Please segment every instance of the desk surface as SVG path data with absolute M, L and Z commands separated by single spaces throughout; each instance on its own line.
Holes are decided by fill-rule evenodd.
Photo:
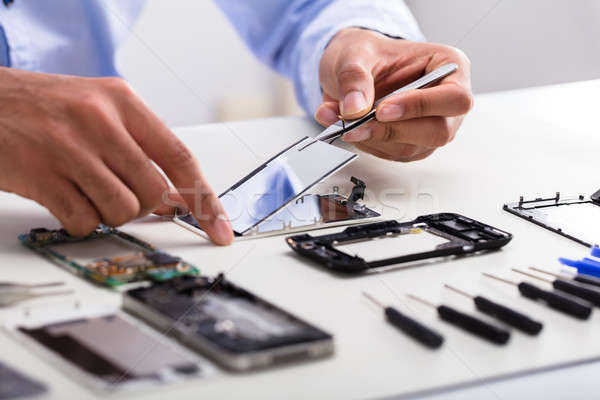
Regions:
M 461 213 L 514 233 L 515 239 L 501 252 L 355 278 L 338 277 L 294 257 L 280 237 L 238 242 L 228 248 L 217 248 L 174 224 L 151 217 L 123 226 L 124 230 L 197 264 L 207 275 L 225 271 L 229 278 L 336 335 L 336 355 L 328 359 L 245 375 L 223 375 L 215 379 L 168 386 L 159 391 L 135 393 L 140 399 L 237 397 L 252 398 L 376 398 L 431 390 L 563 363 L 600 358 L 600 343 L 594 343 L 600 332 L 600 314 L 584 324 L 546 310 L 518 298 L 514 290 L 481 280 L 480 271 L 494 271 L 506 275 L 510 267 L 536 264 L 555 266 L 557 256 L 579 257 L 586 251 L 583 247 L 501 211 L 502 204 L 524 195 L 552 194 L 558 190 L 571 194 L 590 194 L 599 188 L 593 173 L 600 143 L 596 120 L 600 94 L 600 81 L 595 81 L 477 96 L 476 105 L 454 142 L 425 161 L 408 164 L 391 163 L 362 154 L 359 159 L 317 187 L 324 192 L 338 185 L 342 192 L 352 189 L 348 179 L 352 174 L 367 182 L 367 202 L 382 211 L 385 217 L 406 220 L 421 214 L 445 211 Z M 209 125 L 176 130 L 198 156 L 205 173 L 217 192 L 224 189 L 264 159 L 300 137 L 317 132 L 318 128 L 307 120 L 289 118 Z M 515 334 L 506 348 L 495 347 L 438 322 L 433 312 L 405 299 L 408 290 L 469 309 L 468 302 L 442 291 L 441 284 L 448 281 L 516 303 L 547 322 L 547 328 L 538 340 Z M 0 197 L 0 241 L 2 280 L 35 281 L 65 280 L 76 292 L 72 297 L 31 301 L 26 305 L 34 309 L 48 307 L 55 303 L 75 300 L 119 304 L 119 294 L 93 287 L 22 248 L 15 236 L 37 226 L 56 227 L 56 222 L 38 205 L 3 192 Z M 529 397 L 549 391 L 559 398 L 577 387 L 583 399 L 590 393 L 582 382 L 600 367 L 598 363 L 584 365 L 433 395 L 437 399 L 471 398 L 521 398 L 526 388 Z M 6 336 L 0 334 L 0 357 L 51 386 L 50 398 L 94 398 L 93 394 Z M 426 350 L 385 325 L 380 312 L 361 297 L 360 290 L 366 290 L 431 324 L 446 335 L 446 345 L 437 353 Z M 569 380 L 571 390 L 566 393 L 557 380 Z M 0 318 L 5 318 L 12 310 L 2 310 Z

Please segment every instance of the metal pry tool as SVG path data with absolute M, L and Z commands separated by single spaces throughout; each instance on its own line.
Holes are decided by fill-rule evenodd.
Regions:
M 351 120 L 345 120 L 341 119 L 327 128 L 310 142 L 297 150 L 300 151 L 313 144 L 318 141 L 334 140 L 344 135 L 354 129 L 376 118 L 376 109 L 381 102 L 390 97 L 405 91 L 420 89 L 424 88 L 440 80 L 453 73 L 458 69 L 458 65 L 454 63 L 449 63 L 438 68 L 409 84 L 376 101 L 372 110 L 367 114 L 359 119 Z
M 40 292 L 35 289 L 38 289 L 65 285 L 64 282 L 56 282 L 36 284 L 23 284 L 8 282 L 0 282 L 0 307 L 8 307 L 20 302 L 34 298 L 47 296 L 64 295 L 71 294 L 73 290 L 65 290 L 49 292 Z

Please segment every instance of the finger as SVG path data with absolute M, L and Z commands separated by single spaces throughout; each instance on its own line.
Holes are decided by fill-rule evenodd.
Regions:
M 138 144 L 150 158 L 156 162 L 169 178 L 195 217 L 201 227 L 209 236 L 214 243 L 224 245 L 231 243 L 233 239 L 232 229 L 222 205 L 200 171 L 199 165 L 190 150 L 161 121 L 140 102 L 127 117 L 127 127 Z
M 339 120 L 339 108 L 338 103 L 334 102 L 323 102 L 316 111 L 315 115 L 315 119 L 322 125 L 326 127 L 335 123 Z
M 108 167 L 102 160 L 92 157 L 86 156 L 86 153 L 81 153 L 73 156 L 72 161 L 77 165 L 72 167 L 68 176 L 72 177 L 73 181 L 94 206 L 101 216 L 101 221 L 106 225 L 112 227 L 120 226 L 131 220 L 135 219 L 140 214 L 140 203 L 135 195 Z
M 345 119 L 353 119 L 358 118 L 370 111 L 373 105 L 374 101 L 375 92 L 373 75 L 371 71 L 376 60 L 368 51 L 344 51 L 336 60 L 334 64 L 321 70 L 320 79 L 325 92 L 329 94 L 338 101 L 340 113 Z
M 114 142 L 109 154 L 105 156 L 105 162 L 110 169 L 119 177 L 136 196 L 140 206 L 138 217 L 146 215 L 161 206 L 162 202 L 163 193 L 168 192 L 169 188 L 168 184 L 148 157 L 128 133 L 125 131 L 120 134 L 115 135 Z
M 473 99 L 469 90 L 463 86 L 455 84 L 444 84 L 435 87 L 408 91 L 392 96 L 381 103 L 377 108 L 376 119 L 381 122 L 389 122 L 419 118 L 430 116 L 456 116 L 466 114 L 472 107 L 473 103 Z
M 100 215 L 89 201 L 74 184 L 65 179 L 57 178 L 49 178 L 37 183 L 35 188 L 33 199 L 44 206 L 56 217 L 67 232 L 71 235 L 77 237 L 83 237 L 93 232 L 100 223 Z
M 463 117 L 453 117 L 449 118 L 439 117 L 427 117 L 425 118 L 415 119 L 391 123 L 384 123 L 378 122 L 366 124 L 359 128 L 348 133 L 343 139 L 347 142 L 361 143 L 371 145 L 375 143 L 379 143 L 383 146 L 398 144 L 412 144 L 417 146 L 431 149 L 443 146 L 453 140 Z

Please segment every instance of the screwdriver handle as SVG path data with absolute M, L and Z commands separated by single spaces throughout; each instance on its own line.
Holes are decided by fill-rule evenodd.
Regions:
M 573 279 L 575 281 L 586 284 L 595 286 L 600 287 L 600 278 L 595 277 L 590 275 L 581 274 L 577 274 Z
M 510 334 L 507 330 L 497 327 L 477 318 L 459 311 L 447 306 L 442 305 L 437 308 L 440 318 L 445 321 L 490 341 L 496 344 L 506 344 L 510 338 Z
M 533 335 L 537 335 L 543 328 L 543 324 L 534 320 L 527 316 L 512 309 L 492 301 L 482 296 L 478 296 L 474 298 L 474 302 L 478 310 L 512 326 L 526 333 Z
M 549 307 L 567 314 L 580 319 L 588 319 L 592 311 L 591 305 L 585 301 L 576 299 L 570 296 L 555 292 L 548 291 L 541 289 L 534 285 L 524 282 L 518 284 L 518 289 L 523 296 L 535 300 L 543 300 Z
M 441 335 L 429 328 L 423 325 L 417 321 L 401 313 L 394 308 L 390 307 L 385 307 L 385 314 L 388 321 L 409 336 L 426 346 L 433 349 L 439 348 L 443 343 L 444 339 Z
M 588 301 L 596 306 L 600 306 L 600 289 L 595 287 L 586 285 L 579 283 L 567 281 L 567 280 L 558 279 L 553 282 L 553 287 L 558 290 L 571 294 L 580 298 Z

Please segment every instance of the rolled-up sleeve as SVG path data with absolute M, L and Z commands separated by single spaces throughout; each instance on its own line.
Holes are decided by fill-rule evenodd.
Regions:
M 242 38 L 257 57 L 275 70 L 288 77 L 293 81 L 298 101 L 305 111 L 312 115 L 321 102 L 321 92 L 318 73 L 320 60 L 326 46 L 336 33 L 347 27 L 361 27 L 378 31 L 385 34 L 415 41 L 423 41 L 423 36 L 414 18 L 405 3 L 399 0 L 214 0 L 228 17 Z

